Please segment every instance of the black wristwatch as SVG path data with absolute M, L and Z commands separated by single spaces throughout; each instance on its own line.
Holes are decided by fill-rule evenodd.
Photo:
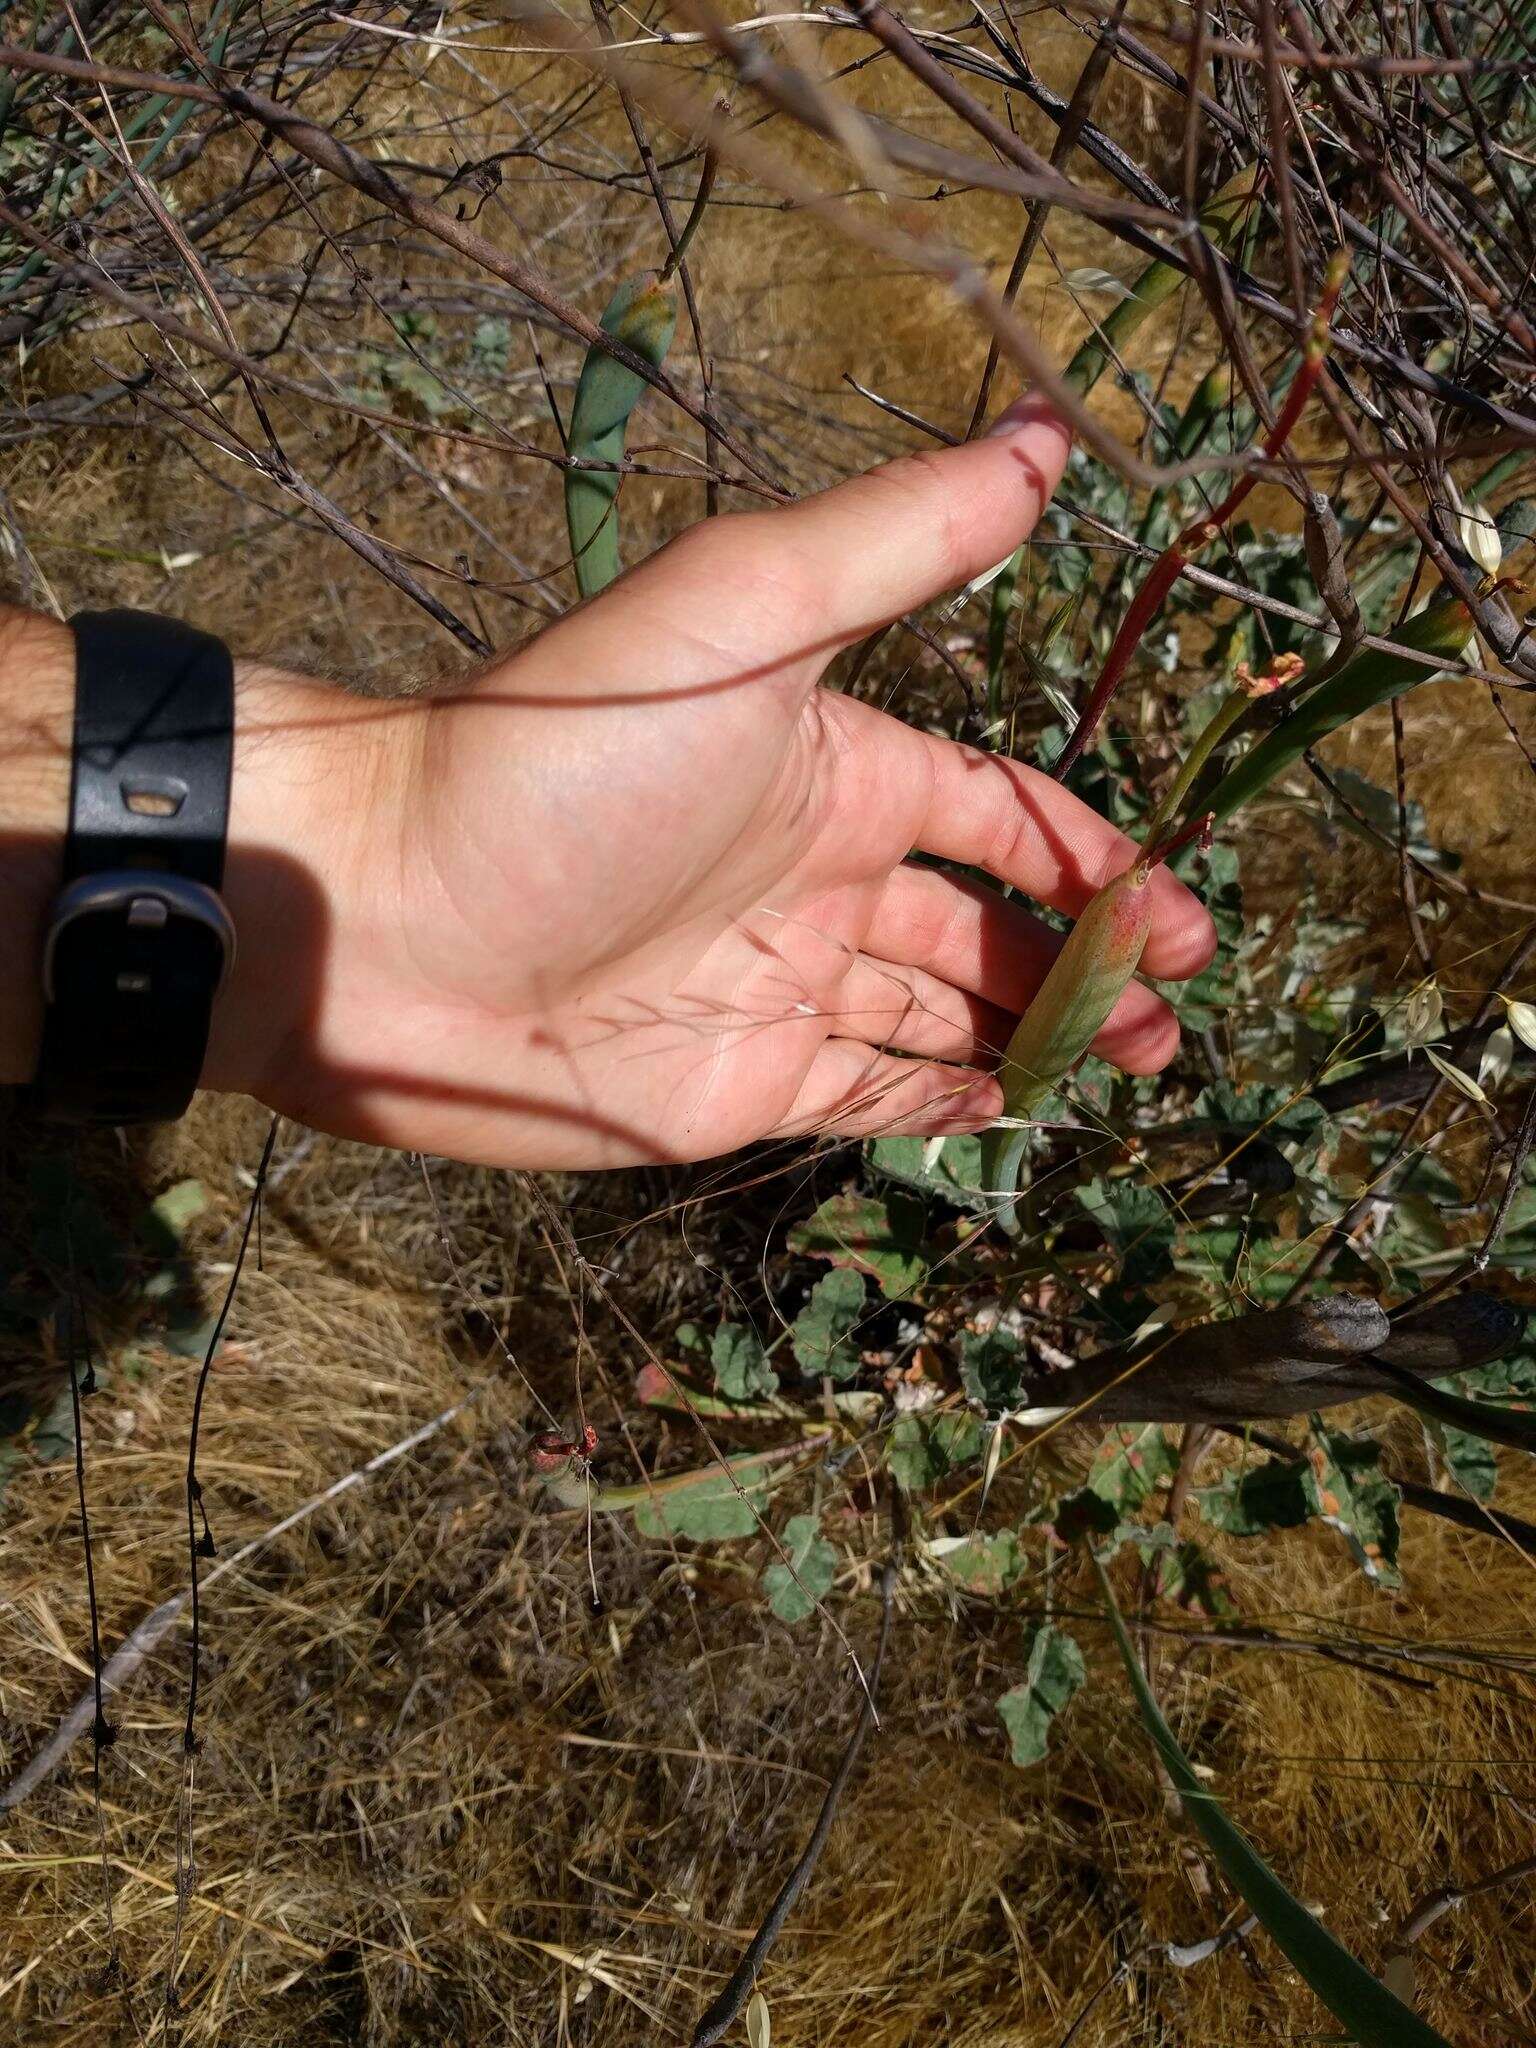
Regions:
M 163 617 L 129 611 L 81 612 L 71 622 L 76 648 L 76 690 L 69 822 L 63 857 L 63 885 L 46 932 L 42 969 L 46 1005 L 34 1099 L 45 1114 L 74 1122 L 115 1125 L 171 1120 L 184 1113 L 202 1072 L 214 999 L 234 960 L 235 931 L 221 897 L 228 829 L 233 731 L 233 666 L 227 647 L 213 637 Z

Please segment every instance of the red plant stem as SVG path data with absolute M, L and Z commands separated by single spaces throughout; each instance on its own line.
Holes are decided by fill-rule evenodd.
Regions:
M 1186 527 L 1155 562 L 1131 602 L 1112 643 L 1099 676 L 1063 750 L 1050 771 L 1054 780 L 1065 780 L 1097 728 L 1132 659 L 1135 649 L 1191 556 L 1210 542 L 1246 499 L 1260 479 L 1255 468 L 1239 478 L 1217 509 Z M 1303 355 L 1280 412 L 1264 440 L 1262 454 L 1266 465 L 1281 454 L 1314 388 L 1326 358 L 1331 319 L 1348 267 L 1348 256 L 1341 250 L 1331 259 Z
M 1191 840 L 1199 839 L 1208 846 L 1215 813 L 1207 811 L 1192 818 L 1143 855 L 1138 864 L 1138 872 L 1149 872 L 1169 859 Z

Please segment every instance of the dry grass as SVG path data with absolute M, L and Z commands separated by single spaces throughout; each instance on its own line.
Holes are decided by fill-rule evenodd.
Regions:
M 179 2040 L 464 2045 L 685 2040 L 803 1839 L 858 1704 L 845 1653 L 829 1625 L 787 1630 L 769 1615 L 742 1554 L 711 1555 L 644 1542 L 626 1519 L 598 1526 L 538 1509 L 527 1483 L 527 1432 L 570 1419 L 578 1380 L 619 1477 L 634 1447 L 652 1451 L 655 1419 L 635 1423 L 628 1385 L 639 1361 L 513 1177 L 433 1169 L 469 1296 L 449 1267 L 415 1163 L 287 1131 L 267 1208 L 262 1270 L 248 1272 L 214 1376 L 200 1475 L 223 1554 L 474 1390 L 470 1406 L 409 1457 L 263 1549 L 210 1594 L 194 1801 L 197 1884 L 185 1907 Z M 1328 2023 L 1263 1938 L 1186 1969 L 1161 1946 L 1203 1939 L 1230 1917 L 1169 1812 L 1102 1632 L 1066 1570 L 1031 1578 L 1007 1602 L 963 1603 L 915 1572 L 903 1582 L 883 1715 L 818 1877 L 763 1981 L 780 2048 L 1056 2048 L 1100 1984 L 1121 1973 L 1075 2035 L 1079 2048 L 1317 2038 Z M 1244 1617 L 1305 1644 L 1381 1644 L 1372 1672 L 1313 1654 L 1162 1641 L 1157 1676 L 1170 1716 L 1233 1810 L 1333 1928 L 1368 1960 L 1416 1899 L 1530 1850 L 1536 1789 L 1536 1603 L 1531 1568 L 1513 1552 L 1422 1519 L 1410 1521 L 1401 1592 L 1373 1590 L 1326 1531 L 1223 1551 Z M 108 595 L 217 623 L 234 641 L 323 670 L 411 676 L 442 659 L 441 636 L 337 543 L 214 487 L 202 452 L 173 433 L 60 434 L 13 463 L 6 485 L 42 581 L 65 609 Z M 156 2040 L 175 1920 L 175 1834 L 189 1647 L 184 1622 L 162 1644 L 117 1711 L 97 1838 L 88 1747 L 0 1827 L 0 2034 L 19 2042 Z M 800 485 L 859 467 L 905 438 L 839 383 L 844 373 L 962 425 L 984 347 L 933 286 L 882 273 L 817 228 L 776 211 L 721 206 L 697 250 L 723 384 L 762 418 L 783 405 L 779 455 Z M 110 1330 L 105 1391 L 86 1409 L 103 1640 L 109 1647 L 188 1577 L 180 1494 L 195 1367 L 130 1323 Z M 681 1315 L 716 1300 L 717 1275 L 779 1258 L 779 1184 L 739 1200 L 644 1175 L 552 1190 L 571 1233 L 663 1345 Z M 22 1762 L 80 1694 L 90 1636 L 68 1463 L 33 1464 L 11 1479 L 0 1530 L 0 1739 L 5 1763 Z M 1474 880 L 1518 895 L 1528 885 L 1511 819 L 1526 772 L 1472 685 L 1421 695 L 1411 722 L 1414 788 Z M 1418 1944 L 1426 2011 L 1459 2044 L 1532 2039 L 1530 1883 L 1474 1900 Z M 136 1197 L 196 1174 L 214 1197 L 189 1246 L 211 1301 L 227 1273 L 265 1120 L 246 1105 L 206 1103 L 186 1126 L 117 1155 L 105 1144 L 83 1163 L 125 1213 Z M 515 220 L 590 303 L 654 235 L 640 201 L 579 197 L 514 174 L 487 218 Z M 1008 1762 L 993 1702 L 1017 1678 L 1023 1612 L 1077 1610 L 1093 1673 L 1049 1760 L 1030 1774 Z M 442 503 L 375 444 L 322 416 L 290 416 L 308 459 L 348 463 L 349 496 L 427 556 L 462 542 Z M 554 478 L 480 451 L 451 452 L 442 469 L 530 563 L 563 551 Z M 837 1614 L 862 1651 L 876 1619 L 869 1577 L 885 1537 L 852 1487 L 836 1528 L 842 1571 Z M 1332 906 L 1374 912 L 1382 955 L 1402 952 L 1390 862 L 1347 841 L 1326 872 Z M 626 491 L 626 529 L 636 547 L 699 510 L 697 488 L 679 482 Z M 1017 219 L 999 200 L 946 201 L 946 218 L 1005 266 Z M 1025 304 L 1064 339 L 1072 314 L 1043 259 Z M 1052 235 L 1063 265 L 1105 261 L 1104 246 L 1080 228 Z M 1536 1516 L 1536 1481 L 1512 1472 L 1500 1504 Z M 1278 905 L 1295 886 L 1293 835 L 1273 860 Z M 493 594 L 485 613 L 498 640 L 527 614 Z M 1374 724 L 1344 744 L 1383 780 Z M 104 1979 L 109 1889 L 123 1980 Z M 75 376 L 117 345 L 111 335 L 82 339 Z M 510 417 L 539 400 L 523 366 Z M 396 250 L 414 279 L 434 274 L 428 257 Z M 1146 118 L 1134 96 L 1112 111 L 1132 127 Z M 1422 1447 L 1397 1426 L 1406 1470 Z
M 194 1778 L 198 1884 L 186 1916 L 183 1981 L 188 2042 L 641 2040 L 684 2038 L 802 1840 L 856 1704 L 847 1660 L 830 1629 L 785 1629 L 769 1617 L 739 1555 L 675 1554 L 611 1520 L 593 1532 L 602 1614 L 593 1614 L 582 1516 L 540 1513 L 528 1497 L 524 1448 L 537 1394 L 568 1416 L 574 1380 L 572 1303 L 514 1183 L 439 1167 L 438 1196 L 476 1300 L 509 1334 L 525 1386 L 464 1310 L 411 1162 L 290 1134 L 267 1212 L 265 1270 L 247 1278 L 218 1368 L 199 1462 L 218 1544 L 226 1552 L 466 1392 L 477 1400 L 425 1447 L 261 1553 L 208 1597 L 203 1753 Z M 1026 1775 L 1009 1766 L 992 1702 L 1017 1677 L 1022 1612 L 1040 1605 L 1034 1576 L 1004 1605 L 957 1604 L 927 1575 L 904 1582 L 882 1730 L 846 1806 L 823 1870 L 765 1980 L 778 2040 L 1055 2044 L 1098 1980 L 1142 1951 L 1078 2039 L 1212 2044 L 1316 2026 L 1318 2017 L 1267 1944 L 1179 1970 L 1155 1946 L 1202 1939 L 1223 1917 L 1164 1802 L 1085 1589 L 1059 1572 L 1051 1595 L 1092 1650 L 1092 1677 L 1046 1766 Z M 1489 1542 L 1430 1524 L 1410 1525 L 1401 1595 L 1372 1591 L 1328 1533 L 1226 1548 L 1243 1616 L 1292 1639 L 1402 1647 L 1372 1675 L 1307 1654 L 1161 1645 L 1158 1681 L 1181 1732 L 1234 1810 L 1344 1938 L 1374 1957 L 1416 1897 L 1525 1854 L 1534 1806 L 1531 1568 Z M 103 1985 L 104 1922 L 85 1742 L 57 1782 L 4 1821 L 4 2004 L 21 2040 L 118 2038 L 123 1995 Z M 150 1350 L 88 1407 L 89 1474 L 108 1644 L 187 1578 L 179 1487 L 194 1363 Z M 182 1626 L 126 1698 L 102 1793 L 114 1910 L 132 2003 L 152 2016 L 169 1954 L 187 1640 Z M 20 1761 L 84 1685 L 87 1634 L 70 1468 L 61 1462 L 16 1477 L 7 1496 L 4 1710 L 11 1760 Z M 1529 1994 L 1530 1888 L 1474 1901 L 1420 1944 L 1429 2010 L 1456 2041 L 1505 2039 L 1489 2012 L 1519 2013 Z M 136 1168 L 145 1185 L 194 1169 L 220 1194 L 196 1246 L 214 1287 L 243 1206 L 231 1162 L 255 1158 L 260 1118 L 215 1105 Z M 837 1526 L 845 1625 L 866 1649 L 876 1614 L 867 1575 L 883 1536 L 852 1504 Z M 660 1329 L 698 1282 L 645 1256 L 645 1233 L 616 1258 L 626 1306 Z M 589 1317 L 588 1401 L 622 1471 L 615 1413 L 632 1363 L 599 1311 Z M 601 1202 L 645 1213 L 650 1190 L 585 1191 L 574 1226 L 601 1231 Z M 691 1244 L 709 1258 L 738 1224 L 705 1204 L 691 1218 Z M 1536 1509 L 1530 1483 L 1509 1485 L 1506 1507 Z

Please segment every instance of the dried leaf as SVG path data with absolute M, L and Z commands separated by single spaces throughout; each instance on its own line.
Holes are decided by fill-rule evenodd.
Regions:
M 1424 1047 L 1425 1055 L 1443 1078 L 1474 1102 L 1482 1104 L 1488 1102 L 1482 1087 L 1468 1074 L 1430 1046 Z
M 1438 1034 L 1444 1016 L 1444 1003 L 1442 994 L 1433 978 L 1417 985 L 1408 999 L 1403 1012 L 1407 1042 L 1414 1046 L 1423 1045 Z
M 744 2021 L 748 2044 L 748 2048 L 771 2048 L 771 2025 L 769 2008 L 763 1993 L 755 1990 L 746 2007 Z

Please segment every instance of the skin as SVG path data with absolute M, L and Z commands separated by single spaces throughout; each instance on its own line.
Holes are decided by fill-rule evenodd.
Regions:
M 789 508 L 706 521 L 466 685 L 389 704 L 242 664 L 227 897 L 240 935 L 240 961 L 217 1004 L 205 1078 L 330 1132 L 499 1165 L 571 1169 L 708 1158 L 765 1137 L 979 1130 L 1000 1113 L 1001 1091 L 989 1072 L 1059 943 L 1017 898 L 909 858 L 915 852 L 971 867 L 1070 914 L 1133 857 L 1130 841 L 1034 769 L 937 739 L 821 685 L 828 663 L 872 629 L 953 589 L 1006 555 L 1033 527 L 1067 458 L 1067 430 L 1039 404 L 1022 402 L 985 441 L 907 458 Z M 0 613 L 0 940 L 35 958 L 65 814 L 73 642 L 57 622 Z M 1164 979 L 1199 972 L 1215 947 L 1210 918 L 1186 888 L 1159 872 L 1144 969 Z M 1152 991 L 1133 983 L 1094 1048 L 1132 1072 L 1157 1071 L 1176 1049 L 1177 1021 Z M 40 1017 L 28 976 L 0 997 L 0 1077 L 30 1074 Z

